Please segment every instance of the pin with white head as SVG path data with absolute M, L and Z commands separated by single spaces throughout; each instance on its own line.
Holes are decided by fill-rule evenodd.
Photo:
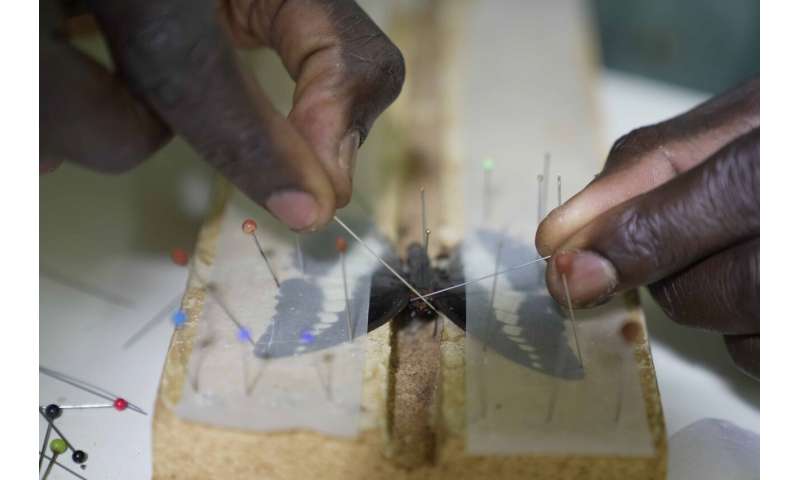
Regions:
M 557 205 L 560 207 L 562 204 L 562 180 L 560 175 L 558 175 L 557 178 Z
M 253 219 L 247 218 L 242 225 L 242 231 L 252 237 L 260 255 L 265 262 L 268 269 L 274 280 L 277 287 L 280 288 L 280 282 L 276 273 L 269 259 L 261 245 L 256 233 L 257 225 Z
M 495 167 L 495 162 L 491 157 L 487 157 L 482 161 L 483 181 L 483 221 L 486 222 L 491 214 L 492 206 L 492 186 L 491 182 L 492 173 Z

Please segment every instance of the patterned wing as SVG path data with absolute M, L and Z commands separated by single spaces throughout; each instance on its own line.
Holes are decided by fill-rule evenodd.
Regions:
M 378 270 L 377 262 L 357 245 L 349 247 L 344 255 L 348 281 L 346 297 L 343 278 L 342 259 L 335 247 L 338 232 L 328 228 L 318 233 L 298 239 L 299 249 L 293 264 L 296 268 L 296 276 L 281 281 L 281 287 L 276 290 L 275 311 L 265 330 L 256 343 L 255 354 L 263 358 L 283 357 L 316 351 L 337 345 L 365 332 L 367 327 L 372 277 Z M 364 230 L 360 234 L 375 252 L 387 251 L 385 239 L 363 227 L 352 227 Z
M 467 332 L 485 343 L 488 347 L 514 362 L 553 376 L 572 379 L 582 378 L 583 372 L 577 357 L 569 343 L 567 317 L 561 308 L 551 297 L 544 282 L 545 263 L 538 263 L 531 266 L 503 274 L 467 286 L 465 295 Z M 536 257 L 532 247 L 500 233 L 483 230 L 465 240 L 462 246 L 461 259 L 466 259 L 465 270 L 467 279 L 487 274 L 487 264 L 491 269 L 496 265 L 498 271 L 506 270 Z

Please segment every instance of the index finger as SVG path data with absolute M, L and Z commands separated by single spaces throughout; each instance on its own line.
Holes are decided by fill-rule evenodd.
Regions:
M 211 0 L 92 1 L 91 5 L 108 40 L 117 66 L 139 96 L 155 110 L 178 133 L 184 136 L 201 155 L 255 202 L 263 206 L 294 230 L 312 230 L 330 220 L 334 211 L 334 194 L 329 177 L 300 133 L 271 104 L 252 78 L 240 68 L 229 40 L 220 25 L 215 1 Z

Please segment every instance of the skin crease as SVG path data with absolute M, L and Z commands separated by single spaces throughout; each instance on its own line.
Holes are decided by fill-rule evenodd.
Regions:
M 537 229 L 537 247 L 542 255 L 554 254 L 547 271 L 548 287 L 555 299 L 564 305 L 566 298 L 561 277 L 565 276 L 575 307 L 589 307 L 606 301 L 614 294 L 646 284 L 669 317 L 684 325 L 723 333 L 729 353 L 742 370 L 755 377 L 759 376 L 760 289 L 759 270 L 759 83 L 756 79 L 667 122 L 635 130 L 615 143 L 603 171 L 585 189 L 549 215 Z
M 57 2 L 44 2 L 41 17 L 40 68 L 42 72 L 40 115 L 42 126 L 40 171 L 51 171 L 65 159 L 107 173 L 125 172 L 143 161 L 170 139 L 173 132 L 185 137 L 200 154 L 248 196 L 298 231 L 313 230 L 330 221 L 335 209 L 349 203 L 356 152 L 377 116 L 398 96 L 404 79 L 404 61 L 399 51 L 353 0 L 220 1 L 204 0 L 139 1 L 135 0 L 87 0 L 88 9 L 95 17 L 112 52 L 116 70 L 113 74 L 70 46 L 60 31 L 64 18 Z M 273 47 L 297 84 L 292 109 L 287 119 L 277 112 L 246 69 L 237 60 L 233 47 Z M 308 207 L 309 215 L 299 214 L 301 203 Z M 283 206 L 269 200 L 283 197 Z M 297 200 L 305 193 L 306 203 Z

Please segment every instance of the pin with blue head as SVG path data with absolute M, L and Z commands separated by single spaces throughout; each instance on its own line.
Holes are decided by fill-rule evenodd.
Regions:
M 240 342 L 245 343 L 253 343 L 252 336 L 250 330 L 246 327 L 239 327 L 237 334 L 237 338 Z
M 186 324 L 187 320 L 187 315 L 185 311 L 179 308 L 172 316 L 172 321 L 176 329 L 177 328 L 182 328 Z
M 310 344 L 314 342 L 315 338 L 314 334 L 309 330 L 304 330 L 300 335 L 299 341 L 303 344 Z

